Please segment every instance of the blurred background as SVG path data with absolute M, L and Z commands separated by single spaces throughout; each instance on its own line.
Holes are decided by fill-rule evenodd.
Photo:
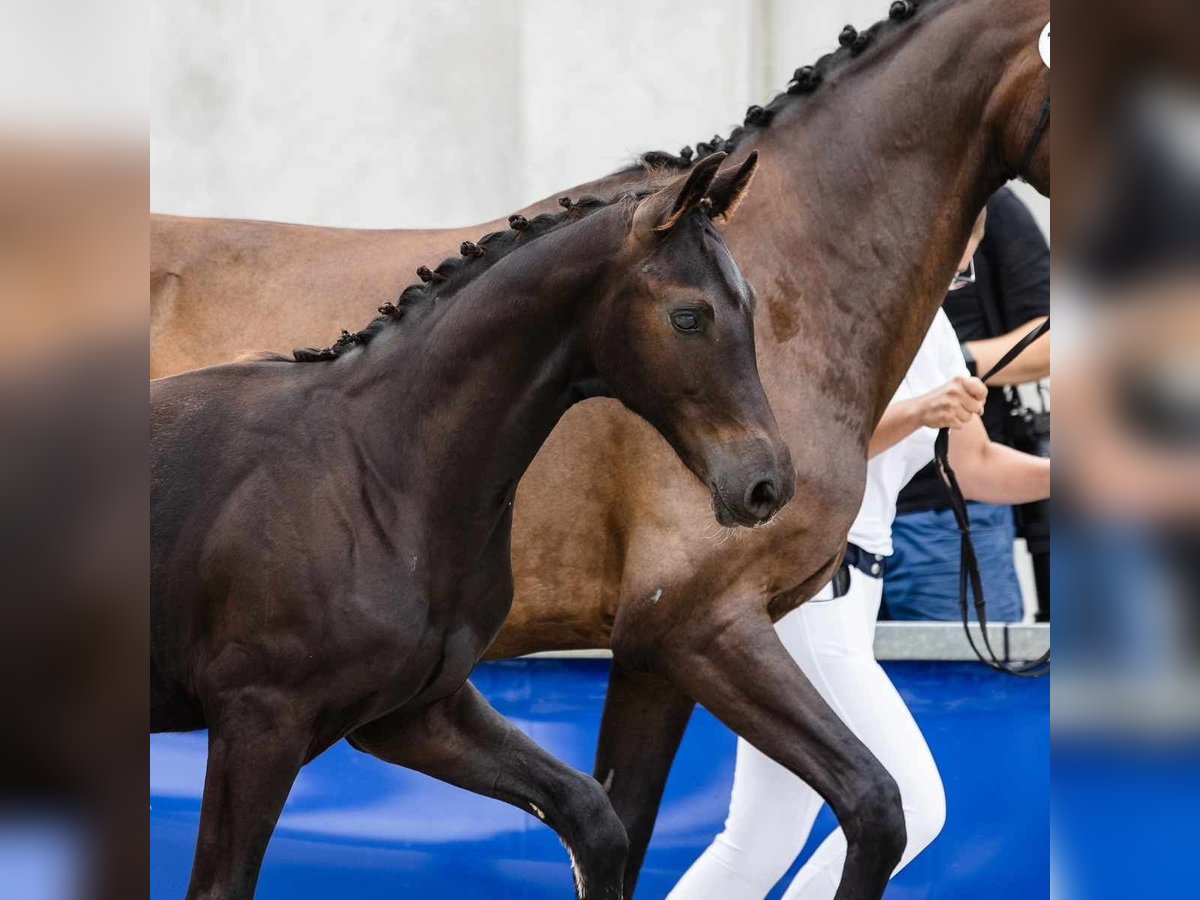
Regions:
M 146 211 L 270 219 L 352 227 L 435 226 L 481 221 L 621 165 L 646 148 L 676 149 L 721 132 L 783 86 L 792 70 L 832 48 L 841 25 L 872 23 L 887 12 L 884 0 L 708 0 L 592 3 L 539 0 L 300 4 L 13 0 L 0 33 L 0 476 L 0 897 L 140 896 L 146 894 L 145 534 Z M 1058 0 L 1059 66 L 1055 79 L 1054 355 L 1056 400 L 1055 663 L 1053 695 L 1054 869 L 1056 898 L 1190 896 L 1200 790 L 1200 635 L 1197 521 L 1200 508 L 1200 181 L 1200 6 L 1189 0 Z M 1050 229 L 1049 202 L 1017 184 L 1044 231 Z
M 429 2 L 422 0 L 378 0 L 349 4 L 307 1 L 279 16 L 279 6 L 243 0 L 203 3 L 157 3 L 152 25 L 151 209 L 162 213 L 262 219 L 358 228 L 449 227 L 490 220 L 563 188 L 623 167 L 645 150 L 677 148 L 729 132 L 751 103 L 764 103 L 784 88 L 794 70 L 837 47 L 837 34 L 847 22 L 863 28 L 886 16 L 888 0 L 688 0 L 606 0 L 602 3 L 532 0 Z M 1050 203 L 1024 184 L 1016 187 L 1048 231 Z
M 1065 898 L 1175 894 L 1181 887 L 1170 849 L 1195 839 L 1195 826 L 1179 820 L 1177 799 L 1199 792 L 1200 701 L 1196 518 L 1200 500 L 1200 324 L 1196 266 L 1200 261 L 1200 110 L 1196 99 L 1198 7 L 1183 0 L 1060 0 L 1057 99 L 1052 136 L 1060 215 L 1055 218 L 1055 389 L 1058 406 L 1054 588 L 1057 647 L 1054 691 L 1057 891 Z M 549 0 L 305 4 L 289 10 L 245 1 L 156 5 L 152 24 L 151 209 L 162 213 L 257 218 L 361 228 L 459 225 L 483 221 L 623 165 L 646 149 L 675 149 L 729 130 L 750 103 L 761 103 L 783 87 L 794 68 L 830 50 L 844 23 L 866 26 L 886 13 L 883 0 L 609 0 L 603 4 Z M 1013 187 L 1050 238 L 1050 203 L 1022 183 Z M 1021 558 L 1022 587 L 1031 595 L 1028 562 Z M 1155 868 L 1119 861 L 1154 857 Z

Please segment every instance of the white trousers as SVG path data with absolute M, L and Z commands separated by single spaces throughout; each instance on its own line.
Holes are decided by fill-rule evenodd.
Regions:
M 936 764 L 910 712 L 873 654 L 875 624 L 882 593 L 882 582 L 852 568 L 850 592 L 844 597 L 830 600 L 814 599 L 783 618 L 776 626 L 780 638 L 820 694 L 889 771 L 898 783 L 907 827 L 907 845 L 897 871 L 923 850 L 939 833 L 945 821 L 945 794 Z M 669 893 L 671 900 L 761 900 L 790 868 L 804 846 L 823 801 L 807 784 L 739 737 L 732 796 L 724 829 Z M 836 892 L 846 854 L 846 841 L 839 827 L 819 846 L 785 891 L 785 900 L 830 900 Z M 817 597 L 828 597 L 828 588 Z

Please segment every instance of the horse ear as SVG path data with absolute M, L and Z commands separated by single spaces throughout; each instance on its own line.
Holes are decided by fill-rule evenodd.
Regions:
M 721 164 L 727 154 L 720 152 L 709 155 L 694 165 L 690 173 L 673 181 L 664 188 L 647 197 L 642 201 L 634 215 L 634 230 L 641 233 L 650 232 L 662 234 L 668 232 L 690 211 L 698 207 L 707 194 Z
M 731 168 L 719 173 L 713 181 L 709 194 L 712 204 L 709 214 L 718 222 L 725 223 L 730 221 L 746 193 L 757 169 L 759 161 L 758 150 L 753 150 L 741 166 L 735 169 Z

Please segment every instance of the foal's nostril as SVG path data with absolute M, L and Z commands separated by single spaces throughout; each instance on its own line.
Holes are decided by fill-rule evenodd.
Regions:
M 764 516 L 775 510 L 779 495 L 777 487 L 772 480 L 761 480 L 754 485 L 747 494 L 747 506 L 755 515 Z

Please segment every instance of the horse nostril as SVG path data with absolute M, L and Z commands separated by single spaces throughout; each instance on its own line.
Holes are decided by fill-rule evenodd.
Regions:
M 755 513 L 761 515 L 773 510 L 777 502 L 779 495 L 778 490 L 774 482 L 770 480 L 761 480 L 754 485 L 747 495 L 747 506 Z

